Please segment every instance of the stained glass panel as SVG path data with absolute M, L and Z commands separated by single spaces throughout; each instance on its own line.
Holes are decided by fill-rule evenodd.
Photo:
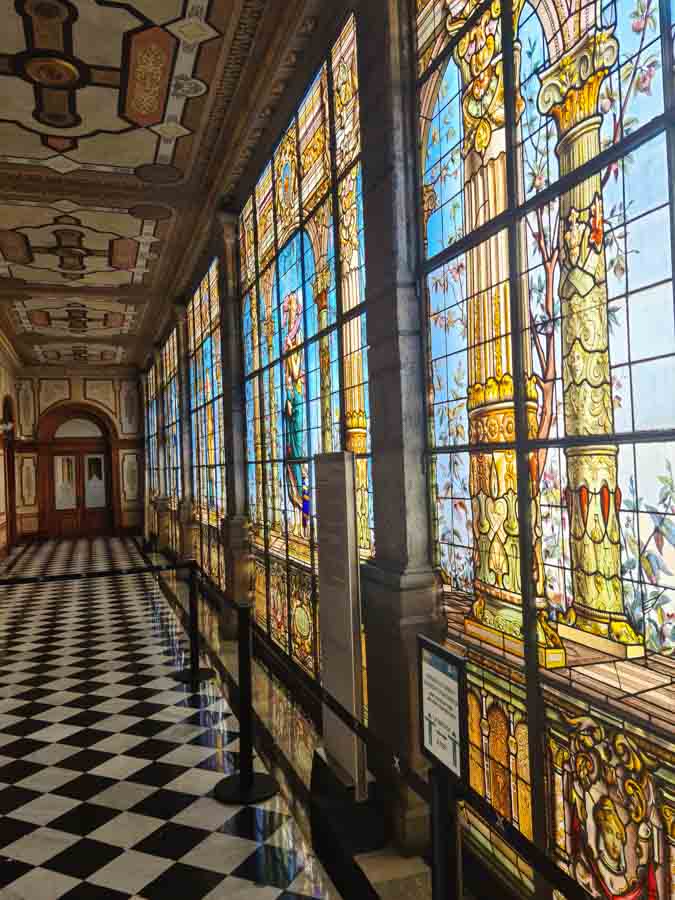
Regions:
M 317 561 L 313 456 L 318 453 L 350 448 L 357 456 L 357 499 L 361 553 L 367 557 L 373 553 L 366 320 L 364 309 L 365 274 L 355 19 L 350 18 L 333 48 L 329 62 L 321 68 L 257 184 L 255 196 L 257 290 L 247 288 L 242 297 L 247 435 L 248 504 L 253 526 L 253 544 L 261 554 L 256 576 L 256 621 L 309 674 L 318 676 Z M 241 228 L 246 230 L 251 200 L 242 213 Z
M 441 574 L 449 637 L 471 647 L 477 681 L 469 703 L 471 786 L 528 836 L 558 845 L 557 860 L 595 896 L 672 896 L 675 856 L 661 839 L 663 803 L 671 814 L 673 725 L 663 717 L 675 698 L 675 565 L 673 442 L 675 427 L 675 321 L 672 276 L 672 110 L 664 112 L 663 64 L 672 36 L 660 19 L 667 5 L 647 0 L 611 0 L 598 4 L 513 3 L 514 45 L 502 47 L 500 25 L 511 8 L 417 1 L 422 262 L 421 277 L 427 312 L 428 469 L 436 564 Z M 529 677 L 532 696 L 544 696 L 548 729 L 545 755 L 531 771 L 526 718 L 504 703 Z M 511 849 L 473 812 L 468 815 L 472 840 L 531 891 L 531 877 Z M 552 815 L 536 831 L 528 785 L 542 777 Z M 506 64 L 518 89 L 507 109 L 503 102 Z M 533 611 L 536 641 L 524 629 L 524 608 Z M 638 806 L 626 786 L 641 771 Z M 543 706 L 523 710 L 541 722 Z M 502 735 L 497 748 L 489 746 L 492 735 Z M 540 664 L 526 671 L 525 657 Z M 658 731 L 659 747 L 646 738 Z
M 356 26 L 356 19 L 351 16 L 333 47 L 331 55 L 331 68 L 333 92 L 332 98 L 335 127 L 335 159 L 338 175 L 342 175 L 351 165 L 360 153 L 361 148 L 360 135 L 360 118 L 357 49 Z
M 223 396 L 220 321 L 220 300 L 218 282 L 218 262 L 214 259 L 199 283 L 188 306 L 188 322 L 192 323 L 194 342 L 190 349 L 189 363 L 190 381 L 190 415 L 191 419 L 195 512 L 199 527 L 199 561 L 204 572 L 221 588 L 227 588 L 225 550 L 221 537 L 221 524 L 226 514 L 226 466 L 222 411 Z
M 158 384 L 156 367 L 154 365 L 149 369 L 147 378 L 146 429 L 146 447 L 150 496 L 156 496 L 159 492 L 159 461 L 157 405 L 158 401 Z
M 331 180 L 327 67 L 324 64 L 299 107 L 298 116 L 300 162 L 300 182 L 304 215 L 308 215 L 329 191 Z
M 162 377 L 161 396 L 163 415 L 163 447 L 162 464 L 166 497 L 168 502 L 168 518 L 169 522 L 168 535 L 170 547 L 176 553 L 180 552 L 180 531 L 178 506 L 182 493 L 182 473 L 180 439 L 181 422 L 179 409 L 178 360 L 177 331 L 173 328 L 161 350 L 161 373 Z

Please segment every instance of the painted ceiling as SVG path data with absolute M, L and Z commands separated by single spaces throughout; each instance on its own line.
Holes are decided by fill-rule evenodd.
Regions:
M 305 0 L 127 0 L 5 0 L 0 29 L 0 329 L 8 335 L 22 362 L 65 365 L 142 364 L 179 288 L 184 289 L 205 238 L 204 212 L 213 209 L 227 188 L 222 179 L 239 175 L 298 58 L 298 43 L 306 42 L 312 29 Z M 254 65 L 257 57 L 266 60 L 271 69 L 266 73 Z

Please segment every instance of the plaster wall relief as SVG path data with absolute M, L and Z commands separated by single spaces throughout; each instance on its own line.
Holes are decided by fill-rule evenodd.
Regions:
M 95 402 L 102 405 L 109 411 L 116 415 L 116 399 L 113 379 L 92 379 L 84 378 L 84 398 Z
M 0 524 L 6 520 L 7 506 L 6 494 L 5 475 L 5 454 L 4 450 L 0 450 Z
M 30 379 L 19 379 L 17 383 L 18 411 L 18 437 L 30 439 L 34 436 L 36 421 L 36 412 L 35 389 L 34 382 Z
M 69 379 L 65 378 L 53 379 L 49 377 L 44 379 L 39 379 L 38 389 L 39 403 L 39 410 L 40 414 L 56 403 L 70 399 L 71 395 L 71 387 Z
M 140 408 L 139 385 L 137 380 L 124 380 L 119 383 L 119 415 L 122 435 L 135 435 L 139 433 L 140 429 Z
M 38 532 L 39 526 L 37 483 L 38 455 L 34 452 L 17 452 L 15 462 L 16 494 L 17 532 L 19 537 L 26 536 Z
M 130 507 L 134 508 L 139 506 L 141 497 L 140 482 L 141 454 L 137 451 L 125 451 L 120 452 L 121 478 L 123 507 L 127 508 Z
M 38 397 L 39 416 L 57 405 L 67 402 L 88 404 L 105 412 L 114 421 L 117 437 L 122 440 L 133 439 L 139 435 L 140 421 L 140 409 L 138 395 L 138 381 L 127 374 L 118 376 L 111 374 L 107 377 L 90 378 L 83 374 L 71 373 L 57 378 L 43 377 L 36 368 L 23 370 L 30 374 L 18 380 L 17 385 L 19 420 L 17 437 L 21 440 L 30 440 L 36 438 L 38 415 L 34 398 Z

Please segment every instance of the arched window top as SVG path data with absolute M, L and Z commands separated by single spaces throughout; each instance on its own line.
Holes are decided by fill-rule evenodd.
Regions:
M 105 436 L 99 426 L 91 420 L 82 418 L 71 418 L 59 426 L 54 434 L 54 439 L 77 438 L 99 438 Z

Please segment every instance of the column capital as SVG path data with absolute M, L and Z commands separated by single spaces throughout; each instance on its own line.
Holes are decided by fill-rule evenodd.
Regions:
M 540 75 L 541 85 L 538 97 L 538 109 L 543 115 L 550 114 L 556 121 L 561 138 L 577 125 L 599 114 L 597 107 L 601 83 L 618 58 L 618 42 L 611 31 L 595 31 L 587 34 Z
M 217 220 L 221 229 L 226 248 L 235 243 L 237 238 L 238 216 L 234 213 L 229 211 L 221 210 L 216 213 Z
M 181 300 L 176 301 L 172 304 L 173 316 L 176 323 L 182 323 L 187 321 L 187 305 Z

